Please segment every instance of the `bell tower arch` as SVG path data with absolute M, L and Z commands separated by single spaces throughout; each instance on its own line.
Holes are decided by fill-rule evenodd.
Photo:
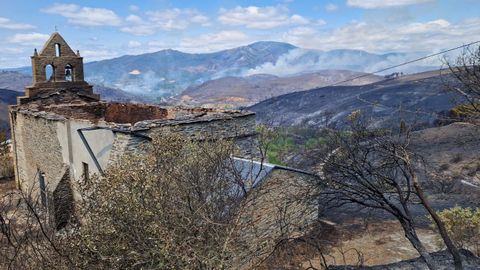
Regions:
M 31 86 L 26 86 L 26 96 L 19 98 L 19 104 L 25 103 L 39 95 L 46 94 L 52 92 L 56 92 L 60 90 L 70 91 L 83 94 L 99 100 L 99 96 L 93 93 L 93 87 L 84 81 L 83 59 L 80 55 L 79 50 L 75 53 L 59 33 L 55 32 L 50 37 L 39 53 L 36 48 L 32 57 L 31 55 L 33 81 Z

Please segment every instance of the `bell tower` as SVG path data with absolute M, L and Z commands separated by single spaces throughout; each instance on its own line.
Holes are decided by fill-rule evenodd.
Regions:
M 50 37 L 40 52 L 35 49 L 32 58 L 31 56 L 33 81 L 31 86 L 26 86 L 25 97 L 19 98 L 19 104 L 23 104 L 36 97 L 61 90 L 74 92 L 89 96 L 94 99 L 99 100 L 99 96 L 93 93 L 93 87 L 84 81 L 83 59 L 80 55 L 79 50 L 75 53 L 70 47 L 59 33 L 55 32 Z

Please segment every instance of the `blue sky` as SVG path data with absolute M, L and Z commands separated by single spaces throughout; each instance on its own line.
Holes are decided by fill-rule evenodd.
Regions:
M 187 52 L 210 52 L 239 46 L 262 40 L 269 40 L 287 42 L 300 47 L 324 50 L 341 49 L 360 49 L 375 53 L 400 52 L 420 52 L 429 53 L 475 41 L 480 39 L 480 6 L 478 0 L 335 0 L 328 1 L 310 0 L 279 0 L 257 1 L 224 0 L 220 1 L 170 0 L 85 0 L 81 1 L 18 0 L 14 1 L 2 1 L 0 12 L 0 68 L 28 65 L 33 48 L 40 48 L 56 27 L 74 49 L 79 49 L 87 62 L 129 54 L 138 54 L 171 48 Z

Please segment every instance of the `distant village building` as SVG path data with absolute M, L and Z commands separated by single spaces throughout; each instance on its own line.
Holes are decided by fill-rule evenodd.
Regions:
M 51 210 L 58 228 L 67 222 L 74 213 L 74 206 L 77 196 L 74 190 L 75 183 L 89 177 L 92 174 L 101 174 L 112 164 L 119 160 L 125 153 L 137 150 L 141 144 L 149 142 L 153 136 L 173 132 L 195 139 L 202 140 L 208 137 L 214 139 L 231 139 L 238 147 L 238 156 L 248 159 L 236 158 L 236 162 L 255 165 L 256 170 L 263 171 L 254 175 L 263 186 L 269 186 L 264 183 L 274 177 L 273 186 L 284 185 L 279 191 L 285 194 L 285 189 L 293 190 L 290 181 L 279 182 L 277 175 L 284 171 L 290 176 L 311 177 L 308 173 L 283 167 L 270 165 L 264 166 L 250 160 L 257 155 L 256 149 L 257 139 L 254 113 L 244 111 L 195 108 L 162 107 L 153 105 L 126 103 L 112 103 L 100 100 L 99 96 L 93 93 L 92 86 L 84 81 L 83 60 L 78 51 L 75 53 L 58 33 L 54 33 L 39 53 L 35 50 L 32 60 L 33 84 L 27 87 L 25 96 L 18 98 L 18 104 L 10 107 L 10 116 L 16 179 L 18 187 L 26 192 L 32 190 L 38 194 L 42 203 Z M 267 203 L 260 207 L 255 204 L 255 208 L 273 207 L 269 198 Z M 305 220 L 299 220 L 303 227 Z

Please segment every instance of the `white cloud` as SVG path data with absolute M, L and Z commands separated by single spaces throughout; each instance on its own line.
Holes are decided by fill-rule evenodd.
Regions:
M 158 11 L 147 11 L 145 14 L 145 19 L 136 15 L 129 15 L 126 19 L 127 25 L 121 28 L 121 31 L 137 35 L 150 35 L 160 31 L 164 31 L 183 30 L 193 25 L 206 27 L 211 25 L 209 18 L 198 11 L 193 9 L 183 9 L 173 8 L 175 9 L 170 9 Z
M 443 29 L 448 29 L 448 28 L 451 24 L 447 21 L 443 19 L 439 19 L 437 20 L 432 21 L 425 23 L 412 23 L 400 29 L 400 32 L 404 34 L 411 34 L 430 33 L 437 32 L 442 30 Z
M 273 6 L 259 7 L 255 6 L 243 7 L 238 6 L 229 10 L 221 9 L 218 19 L 220 22 L 226 25 L 243 26 L 254 29 L 269 29 L 282 26 L 297 25 L 308 24 L 309 20 L 297 14 L 290 15 L 288 9 L 283 6 Z
M 60 15 L 68 19 L 68 22 L 75 25 L 86 26 L 119 26 L 122 21 L 120 17 L 112 10 L 102 8 L 82 7 L 75 4 L 55 4 L 47 8 L 41 10 L 42 12 L 50 14 L 55 14 Z
M 186 28 L 193 23 L 197 23 L 203 26 L 209 26 L 209 19 L 196 10 L 192 9 L 183 9 L 176 8 L 160 11 L 150 11 L 145 13 L 149 18 L 149 20 L 157 24 L 161 29 L 166 30 L 181 30 Z
M 131 39 L 128 43 L 128 48 L 137 48 L 142 46 L 142 43 L 138 41 L 132 40 Z
M 13 47 L 10 47 L 6 48 L 2 48 L 1 51 L 6 53 L 9 54 L 20 54 L 24 52 L 25 50 L 22 48 L 15 47 L 11 48 Z
M 118 56 L 117 54 L 112 52 L 111 50 L 104 49 L 98 50 L 85 50 L 81 51 L 83 57 L 88 61 L 94 61 L 108 59 Z
M 7 18 L 1 17 L 0 18 L 0 28 L 14 30 L 24 30 L 37 28 L 34 26 L 29 24 L 21 23 L 14 22 Z
M 131 5 L 128 7 L 129 11 L 133 12 L 137 12 L 141 9 L 137 6 L 135 5 Z
M 191 38 L 187 38 L 183 39 L 180 43 L 180 50 L 190 52 L 211 52 L 236 47 L 247 42 L 251 41 L 248 36 L 244 33 L 239 31 L 219 31 L 221 32 L 210 33 Z
M 156 33 L 156 26 L 144 20 L 140 17 L 136 15 L 128 15 L 126 19 L 127 26 L 121 27 L 121 31 L 128 33 L 130 33 L 136 35 L 150 35 Z
M 317 34 L 317 32 L 314 28 L 308 27 L 297 27 L 288 31 L 288 34 L 294 36 L 306 36 L 313 35 Z
M 197 14 L 199 15 L 194 15 L 194 16 L 190 18 L 190 20 L 192 23 L 196 23 L 201 25 L 204 26 L 210 26 L 209 18 L 203 15 Z
M 332 3 L 330 3 L 326 5 L 325 8 L 328 12 L 333 12 L 337 10 L 338 8 L 338 6 Z
M 327 24 L 327 22 L 326 21 L 322 19 L 318 19 L 315 24 L 318 26 L 322 26 Z
M 347 5 L 349 6 L 362 8 L 367 9 L 371 9 L 384 8 L 400 6 L 419 4 L 434 1 L 432 0 L 347 0 Z
M 289 42 L 301 47 L 325 50 L 340 49 L 355 49 L 378 53 L 387 52 L 431 52 L 435 50 L 453 47 L 471 42 L 475 40 L 480 40 L 480 19 L 475 19 L 467 20 L 456 23 L 450 22 L 444 19 L 440 19 L 424 22 L 418 22 L 406 24 L 389 24 L 370 22 L 353 22 L 344 26 L 331 30 L 322 30 L 310 28 L 295 28 L 281 35 L 277 40 Z
M 46 34 L 39 33 L 33 32 L 35 33 L 20 34 L 16 34 L 8 40 L 12 43 L 17 43 L 25 45 L 41 45 L 47 41 L 50 36 Z

